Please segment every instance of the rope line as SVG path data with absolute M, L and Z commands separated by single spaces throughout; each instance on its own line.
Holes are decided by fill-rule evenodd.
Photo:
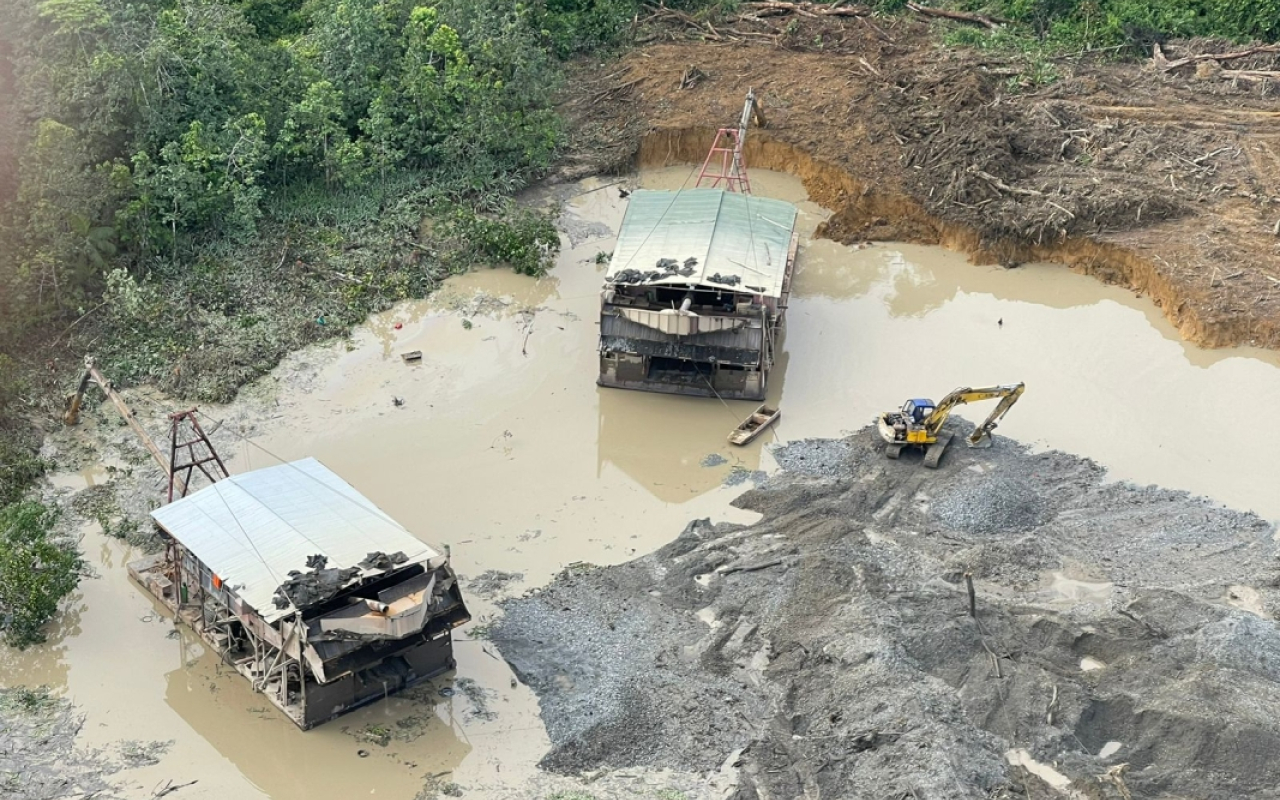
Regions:
M 236 516 L 218 486 L 218 482 L 214 482 L 211 487 L 222 502 L 228 513 L 243 535 L 245 541 L 252 549 L 277 586 L 277 590 L 283 594 L 294 611 L 298 610 L 298 606 L 284 589 L 284 584 L 260 551 L 247 531 Z M 202 513 L 208 514 L 201 509 Z
M 731 417 L 735 419 L 736 425 L 741 425 L 746 418 L 738 418 L 732 409 L 720 394 L 716 390 L 705 374 L 698 373 L 703 379 L 712 393 L 722 404 Z

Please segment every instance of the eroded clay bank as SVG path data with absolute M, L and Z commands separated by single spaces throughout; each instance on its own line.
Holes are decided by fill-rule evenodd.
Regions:
M 789 173 L 801 179 L 810 199 L 832 213 L 814 235 L 848 245 L 864 241 L 894 241 L 939 246 L 965 254 L 974 265 L 1013 265 L 1036 262 L 1057 263 L 1110 284 L 1120 285 L 1150 299 L 1185 339 L 1203 347 L 1214 348 L 1247 345 L 1280 350 L 1280 319 L 1254 316 L 1246 309 L 1235 308 L 1228 315 L 1192 296 L 1161 269 L 1159 254 L 1138 251 L 1120 244 L 1080 237 L 1069 237 L 1053 241 L 988 240 L 968 226 L 936 218 L 911 196 L 884 190 L 829 162 L 816 158 L 797 146 L 770 138 L 766 131 L 758 131 L 746 140 L 744 151 L 748 167 Z M 701 163 L 706 155 L 706 143 L 714 138 L 716 131 L 702 128 L 656 129 L 641 140 L 634 164 L 639 168 L 657 168 L 681 164 Z M 1224 264 L 1220 275 L 1231 274 Z

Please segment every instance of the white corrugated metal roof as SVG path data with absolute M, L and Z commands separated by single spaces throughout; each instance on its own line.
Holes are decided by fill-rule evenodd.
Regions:
M 796 207 L 788 202 L 715 189 L 692 189 L 677 191 L 636 190 L 631 194 L 606 279 L 612 282 L 625 270 L 654 271 L 660 259 L 673 259 L 682 267 L 688 258 L 698 259 L 690 275 L 671 274 L 644 282 L 648 285 L 705 285 L 735 288 L 752 287 L 764 295 L 778 298 L 781 292 L 797 211 Z
M 440 554 L 411 534 L 314 457 L 232 476 L 151 512 L 152 518 L 269 622 L 291 613 L 276 608 L 271 598 L 291 570 L 306 571 L 306 558 L 319 553 L 328 557 L 328 567 L 353 568 L 371 552 L 404 553 L 410 562 L 425 561 Z

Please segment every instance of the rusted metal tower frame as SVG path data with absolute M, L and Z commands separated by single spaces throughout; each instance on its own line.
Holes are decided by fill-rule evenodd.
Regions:
M 696 187 L 703 188 L 705 181 L 708 188 L 717 188 L 723 183 L 727 191 L 739 191 L 746 194 L 752 193 L 743 155 L 743 149 L 750 121 L 754 118 L 760 127 L 765 126 L 765 119 L 753 91 L 749 89 L 737 129 L 720 128 L 700 172 Z
M 228 471 L 209 438 L 200 426 L 195 416 L 198 409 L 194 408 L 170 414 L 171 427 L 170 436 L 170 462 L 171 466 L 167 502 L 173 502 L 175 483 L 181 489 L 177 497 L 186 497 L 193 472 L 197 468 L 213 483 L 230 476 Z M 180 450 L 185 450 L 185 462 L 178 462 Z M 199 445 L 203 445 L 203 452 L 196 452 Z M 190 434 L 184 426 L 184 422 L 189 426 Z M 185 470 L 185 474 L 179 479 L 179 473 Z M 179 438 L 187 439 L 180 443 Z
M 212 483 L 230 476 L 225 465 L 196 419 L 196 407 L 169 414 L 170 425 L 170 467 L 166 501 L 171 504 L 175 498 L 175 485 L 179 488 L 178 498 L 185 497 L 190 487 L 193 471 L 198 468 Z M 166 556 L 168 576 L 175 586 L 181 587 L 183 583 L 183 569 L 176 539 L 166 536 Z M 201 615 L 204 615 L 204 588 L 200 586 Z M 178 462 L 179 451 L 185 451 L 186 462 Z M 182 604 L 179 587 L 177 601 L 179 608 Z M 196 450 L 198 445 L 203 445 L 203 453 Z M 216 464 L 216 469 L 209 467 L 208 464 Z

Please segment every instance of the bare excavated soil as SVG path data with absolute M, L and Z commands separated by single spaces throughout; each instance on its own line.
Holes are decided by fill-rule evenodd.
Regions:
M 764 517 L 749 527 L 693 522 L 670 546 L 624 565 L 564 575 L 545 590 L 507 602 L 492 637 L 521 677 L 537 690 L 553 747 L 542 766 L 556 772 L 645 766 L 710 771 L 737 764 L 739 798 L 1193 798 L 1280 797 L 1280 632 L 1267 616 L 1280 600 L 1274 531 L 1263 521 L 1178 492 L 1113 483 L 1089 460 L 1055 452 L 1035 454 L 1002 437 L 992 449 L 952 448 L 937 471 L 922 469 L 918 456 L 890 462 L 869 428 L 840 443 L 801 440 L 779 449 L 783 471 L 738 501 Z M 975 616 L 970 616 L 965 574 L 975 580 Z
M 1230 79 L 1230 68 L 1276 68 L 1275 53 L 1163 71 L 1154 61 L 1141 64 L 1062 58 L 1050 64 L 1062 78 L 1045 88 L 1027 84 L 1019 57 L 943 47 L 935 29 L 912 19 L 802 18 L 739 19 L 733 28 L 659 28 L 646 43 L 611 63 L 580 64 L 560 106 L 572 129 L 560 177 L 573 177 L 640 164 L 701 163 L 717 127 L 735 125 L 746 90 L 753 87 L 762 100 L 769 128 L 748 135 L 747 164 L 799 174 L 812 198 L 835 212 L 821 234 L 846 243 L 875 239 L 940 244 L 966 252 L 982 264 L 1054 261 L 1149 295 L 1188 339 L 1210 347 L 1244 344 L 1280 348 L 1280 132 L 1280 100 L 1270 82 Z M 1197 41 L 1165 46 L 1167 58 L 1234 49 L 1225 42 Z

